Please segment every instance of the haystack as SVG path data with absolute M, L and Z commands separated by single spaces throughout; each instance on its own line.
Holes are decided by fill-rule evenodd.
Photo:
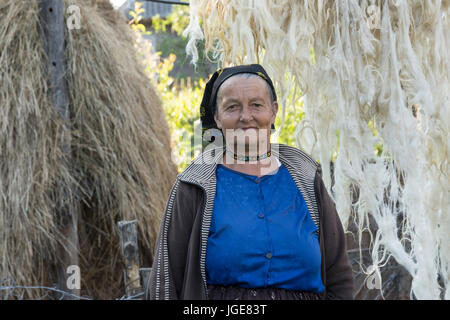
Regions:
M 14 283 L 21 286 L 54 286 L 52 273 L 59 258 L 55 253 L 62 236 L 58 231 L 59 220 L 55 215 L 55 209 L 64 203 L 75 206 L 78 216 L 79 258 L 81 270 L 81 294 L 92 298 L 113 299 L 124 295 L 117 226 L 117 221 L 137 219 L 139 228 L 141 266 L 151 267 L 152 252 L 168 194 L 178 171 L 171 159 L 169 130 L 159 98 L 136 58 L 132 32 L 124 19 L 107 2 L 83 1 L 65 1 L 65 7 L 72 4 L 80 7 L 81 29 L 65 30 L 66 77 L 69 93 L 70 112 L 71 162 L 66 164 L 61 146 L 61 120 L 49 101 L 45 67 L 46 59 L 40 26 L 38 1 L 20 0 L 5 0 L 0 2 L 0 281 L 3 286 Z M 23 298 L 43 297 L 44 290 L 28 289 Z M 71 191 L 64 200 L 58 195 L 61 186 Z M 9 290 L 10 298 L 15 292 Z

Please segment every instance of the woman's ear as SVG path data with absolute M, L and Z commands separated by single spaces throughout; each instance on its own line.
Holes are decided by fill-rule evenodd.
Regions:
M 272 105 L 272 109 L 273 113 L 272 119 L 271 120 L 273 125 L 275 122 L 275 120 L 277 115 L 278 109 L 278 105 L 277 101 L 274 101 Z

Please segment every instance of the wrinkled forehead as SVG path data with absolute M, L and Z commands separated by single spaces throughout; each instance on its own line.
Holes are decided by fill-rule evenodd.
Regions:
M 217 97 L 217 102 L 229 98 L 265 98 L 270 99 L 270 87 L 266 81 L 257 75 L 251 74 L 236 74 L 224 81 L 218 90 Z

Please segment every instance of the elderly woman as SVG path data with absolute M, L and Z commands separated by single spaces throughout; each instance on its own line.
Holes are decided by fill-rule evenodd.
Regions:
M 153 265 L 146 292 L 146 299 L 240 299 L 244 300 L 287 299 L 352 299 L 352 271 L 346 251 L 344 232 L 333 202 L 328 194 L 321 177 L 320 165 L 301 150 L 286 145 L 270 143 L 270 137 L 278 109 L 274 85 L 261 65 L 245 65 L 222 69 L 216 72 L 207 84 L 201 106 L 201 122 L 204 130 L 220 130 L 225 144 L 216 136 L 214 148 L 209 147 L 178 176 L 171 191 L 157 241 Z

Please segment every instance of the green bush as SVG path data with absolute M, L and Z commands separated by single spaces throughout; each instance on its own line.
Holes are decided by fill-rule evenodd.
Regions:
M 204 53 L 204 42 L 201 41 L 197 42 L 197 46 L 199 54 L 199 58 L 195 70 L 190 63 L 190 59 L 187 55 L 185 49 L 189 40 L 182 35 L 189 23 L 189 11 L 187 6 L 174 5 L 172 13 L 163 19 L 158 15 L 152 17 L 152 22 L 151 29 L 153 34 L 158 38 L 156 50 L 161 53 L 161 57 L 165 58 L 172 54 L 176 54 L 177 60 L 173 69 L 169 74 L 176 79 L 184 78 L 185 79 L 190 78 L 197 80 L 201 78 L 205 78 L 216 69 L 215 64 L 208 60 Z

